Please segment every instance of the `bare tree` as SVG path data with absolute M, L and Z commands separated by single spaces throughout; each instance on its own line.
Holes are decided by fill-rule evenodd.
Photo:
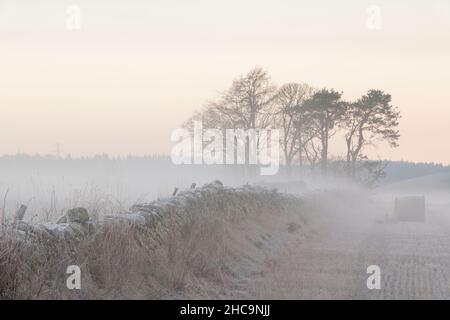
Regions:
M 223 129 L 241 129 L 245 130 L 252 129 L 262 129 L 267 128 L 272 124 L 275 111 L 275 106 L 274 101 L 277 90 L 268 73 L 260 67 L 256 67 L 233 81 L 229 89 L 221 93 L 217 99 L 210 102 L 199 112 L 196 113 L 184 126 L 189 128 L 192 124 L 192 120 L 201 120 L 203 124 L 204 129 L 210 128 Z M 245 163 L 250 163 L 249 158 L 250 138 L 245 136 Z M 235 144 L 235 149 L 237 148 L 237 144 Z
M 215 109 L 222 119 L 226 119 L 229 122 L 233 123 L 233 128 L 251 129 L 260 128 L 266 128 L 270 125 L 274 111 L 274 99 L 276 92 L 276 88 L 267 72 L 260 67 L 256 67 L 246 74 L 234 80 L 230 88 L 220 95 L 219 99 L 209 105 L 209 108 Z
M 302 157 L 301 152 L 305 143 L 308 141 L 309 127 L 308 115 L 303 105 L 306 100 L 311 97 L 313 90 L 308 84 L 289 83 L 282 86 L 279 90 L 275 98 L 276 110 L 276 117 L 277 125 L 282 129 L 281 143 L 285 160 L 288 167 L 290 167 L 296 155 L 300 153 L 300 166 Z
M 365 146 L 372 144 L 377 140 L 381 140 L 386 142 L 392 147 L 398 147 L 399 132 L 397 128 L 399 123 L 400 113 L 397 108 L 391 105 L 391 95 L 387 94 L 379 90 L 370 90 L 367 94 L 361 97 L 357 102 L 347 105 L 346 111 L 343 118 L 342 127 L 346 129 L 345 137 L 347 148 L 347 154 L 346 158 L 347 164 L 347 168 L 351 177 L 355 177 L 356 163 L 364 158 L 363 151 Z
M 196 120 L 202 121 L 205 127 L 223 129 L 229 128 L 240 129 L 244 129 L 267 128 L 271 123 L 274 113 L 274 101 L 277 90 L 268 73 L 260 67 L 256 67 L 245 74 L 240 76 L 232 82 L 230 88 L 220 93 L 217 98 L 207 103 L 203 109 L 195 113 L 184 126 L 189 127 L 189 121 Z

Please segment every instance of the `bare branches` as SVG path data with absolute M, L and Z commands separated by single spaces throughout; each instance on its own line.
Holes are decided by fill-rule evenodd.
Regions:
M 309 132 L 310 134 L 309 125 L 308 113 L 303 105 L 306 100 L 311 97 L 313 90 L 308 84 L 289 83 L 282 86 L 275 97 L 275 102 L 277 106 L 275 117 L 276 124 L 282 131 L 281 142 L 286 163 L 289 167 L 292 163 L 294 158 L 304 146 L 304 144 L 310 139 Z
M 363 153 L 367 147 L 381 141 L 388 143 L 390 147 L 397 147 L 400 135 L 398 128 L 400 113 L 397 108 L 391 106 L 391 96 L 379 90 L 370 90 L 363 96 L 355 102 L 347 102 L 342 99 L 342 93 L 331 89 L 323 89 L 316 91 L 309 85 L 301 83 L 286 83 L 277 90 L 267 72 L 260 67 L 256 67 L 233 81 L 230 87 L 215 100 L 207 104 L 205 108 L 193 116 L 191 120 L 201 120 L 205 127 L 221 129 L 260 129 L 275 128 L 280 130 L 280 141 L 285 162 L 289 168 L 298 156 L 300 166 L 302 166 L 304 157 L 313 168 L 319 162 L 323 173 L 327 171 L 331 140 L 340 129 L 344 137 L 347 149 L 346 156 L 346 168 L 350 177 L 355 177 L 358 162 L 364 160 Z
M 195 114 L 193 118 L 196 120 L 202 120 L 205 126 L 222 129 L 231 128 L 250 129 L 261 128 L 261 129 L 269 127 L 272 121 L 272 117 L 275 111 L 274 99 L 277 91 L 268 73 L 260 67 L 256 67 L 233 81 L 230 87 L 219 95 L 217 99 L 207 104 L 202 111 Z

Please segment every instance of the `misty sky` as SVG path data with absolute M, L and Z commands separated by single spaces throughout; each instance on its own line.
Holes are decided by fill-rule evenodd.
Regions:
M 19 152 L 49 154 L 54 152 L 56 142 L 60 143 L 63 152 L 78 155 L 108 153 L 113 155 L 167 153 L 171 150 L 170 135 L 191 113 L 228 86 L 235 77 L 258 65 L 268 70 L 277 84 L 295 81 L 308 83 L 316 87 L 326 87 L 344 91 L 344 99 L 355 99 L 371 88 L 380 89 L 392 94 L 394 103 L 402 112 L 400 148 L 394 151 L 382 146 L 369 154 L 383 158 L 450 163 L 449 133 L 450 111 L 450 1 L 358 1 L 240 0 L 214 1 L 208 0 L 116 1 L 96 0 L 50 1 L 0 0 L 0 155 Z M 66 26 L 68 5 L 77 5 L 81 10 L 81 30 L 69 30 Z M 372 4 L 381 8 L 381 30 L 367 28 L 367 9 Z

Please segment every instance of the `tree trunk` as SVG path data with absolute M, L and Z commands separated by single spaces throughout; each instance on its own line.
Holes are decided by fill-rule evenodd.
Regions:
M 325 130 L 323 134 L 322 135 L 322 141 L 321 160 L 321 168 L 323 175 L 327 175 L 328 155 L 328 124 L 326 124 Z

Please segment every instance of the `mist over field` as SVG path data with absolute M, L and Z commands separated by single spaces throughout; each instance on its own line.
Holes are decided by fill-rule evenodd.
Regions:
M 255 167 L 237 166 L 179 166 L 172 163 L 169 156 L 115 158 L 103 156 L 81 159 L 17 155 L 1 157 L 2 235 L 2 260 L 2 293 L 4 298 L 29 299 L 89 299 L 94 298 L 149 299 L 255 299 L 447 299 L 449 292 L 446 283 L 449 262 L 448 245 L 450 171 L 448 167 L 432 164 L 414 164 L 406 162 L 388 162 L 385 167 L 386 177 L 370 187 L 351 181 L 339 170 L 329 172 L 326 178 L 306 167 L 297 172 L 282 166 L 276 176 L 261 177 Z M 402 221 L 395 209 L 396 199 L 408 196 L 426 196 L 426 217 L 424 221 L 408 211 L 406 215 L 417 221 Z M 80 290 L 68 290 L 66 284 L 68 263 L 72 265 L 81 264 L 82 286 Z M 374 265 L 383 270 L 379 289 L 369 290 L 367 268 Z M 86 208 L 89 219 L 82 223 L 79 212 L 74 216 L 73 208 Z M 22 221 L 14 222 L 21 205 L 27 205 Z M 28 270 L 39 266 L 44 256 L 38 278 Z M 139 243 L 129 241 L 137 235 Z M 213 179 L 222 181 L 208 185 Z
M 297 184 L 295 192 L 304 192 L 327 187 L 338 188 L 343 182 L 350 188 L 361 188 L 345 178 L 342 172 L 334 172 L 324 181 L 318 173 L 314 174 L 309 167 L 303 169 L 295 168 L 288 173 L 285 166 L 281 166 L 279 174 L 272 176 L 260 176 L 257 168 L 247 169 L 239 166 L 175 165 L 168 156 L 128 157 L 116 158 L 103 155 L 82 158 L 58 157 L 53 155 L 39 156 L 16 155 L 0 157 L 0 193 L 7 218 L 13 218 L 14 214 L 21 204 L 26 204 L 33 213 L 25 215 L 25 219 L 37 222 L 54 221 L 71 208 L 80 206 L 89 208 L 104 214 L 115 214 L 126 210 L 135 203 L 149 201 L 171 196 L 175 188 L 188 189 L 193 182 L 200 186 L 217 178 L 228 186 L 240 186 L 248 183 L 286 190 Z M 410 194 L 445 194 L 450 187 L 450 167 L 432 164 L 417 164 L 405 162 L 388 162 L 386 169 L 386 177 L 377 182 L 376 193 L 389 193 L 393 195 Z
M 264 299 L 450 299 L 450 153 L 448 147 L 450 60 L 450 6 L 446 0 L 379 2 L 374 4 L 351 0 L 338 3 L 330 0 L 308 1 L 160 1 L 140 2 L 76 0 L 69 2 L 20 0 L 0 2 L 0 300 L 43 299 L 164 299 L 173 300 Z

